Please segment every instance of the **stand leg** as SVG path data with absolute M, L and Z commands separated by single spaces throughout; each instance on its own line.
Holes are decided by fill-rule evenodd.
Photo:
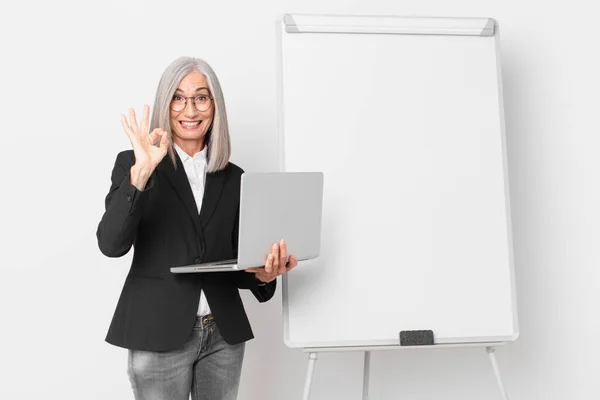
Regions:
M 362 399 L 365 400 L 369 400 L 369 385 L 370 363 L 370 351 L 365 351 L 364 360 L 363 381 L 363 394 Z
M 502 397 L 503 400 L 509 400 L 509 398 L 504 385 L 500 372 L 495 355 L 495 347 L 487 347 L 486 350 L 490 358 L 492 365 Z
M 305 382 L 304 392 L 303 396 L 303 400 L 309 400 L 311 384 L 314 368 L 317 358 L 317 353 L 309 353 L 309 362 L 307 374 Z

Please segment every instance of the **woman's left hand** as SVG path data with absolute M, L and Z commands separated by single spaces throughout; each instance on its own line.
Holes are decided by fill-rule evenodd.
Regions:
M 294 255 L 290 255 L 288 262 L 287 255 L 287 251 L 285 242 L 282 238 L 279 243 L 274 243 L 272 247 L 272 252 L 268 255 L 264 267 L 250 268 L 246 269 L 246 272 L 254 273 L 257 279 L 263 282 L 267 283 L 272 281 L 282 274 L 291 270 L 297 265 L 297 261 Z

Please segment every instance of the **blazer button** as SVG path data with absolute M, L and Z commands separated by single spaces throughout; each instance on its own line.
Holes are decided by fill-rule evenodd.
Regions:
M 201 263 L 201 259 L 200 257 L 196 257 L 194 261 L 194 263 L 199 264 Z

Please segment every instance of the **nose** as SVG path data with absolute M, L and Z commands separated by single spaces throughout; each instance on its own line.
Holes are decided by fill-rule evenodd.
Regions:
M 186 118 L 191 118 L 197 115 L 198 111 L 195 106 L 194 103 L 194 99 L 192 99 L 188 98 L 187 100 L 186 98 L 186 105 L 184 111 Z

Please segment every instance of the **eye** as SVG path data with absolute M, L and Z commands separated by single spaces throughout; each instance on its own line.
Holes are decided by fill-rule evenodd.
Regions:
M 184 98 L 182 96 L 178 95 L 174 95 L 173 98 L 173 100 L 178 102 L 183 101 L 184 101 Z
M 208 100 L 208 96 L 204 95 L 203 95 L 196 97 L 196 100 L 199 101 L 204 102 Z

